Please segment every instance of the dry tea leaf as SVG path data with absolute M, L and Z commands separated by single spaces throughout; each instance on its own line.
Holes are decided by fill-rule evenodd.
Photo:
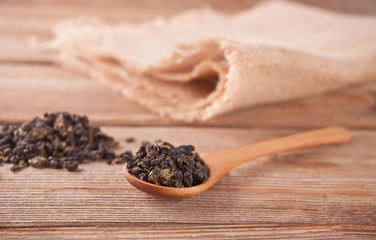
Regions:
M 128 143 L 132 143 L 136 140 L 135 139 L 134 137 L 129 137 L 125 139 L 125 142 Z
M 128 152 L 122 155 L 123 161 L 127 163 L 129 173 L 145 181 L 158 185 L 172 187 L 189 187 L 201 184 L 207 180 L 209 176 L 209 169 L 200 156 L 194 150 L 196 149 L 191 145 L 186 145 L 175 147 L 169 143 L 158 139 L 154 144 L 148 143 L 143 144 L 135 156 Z
M 43 118 L 36 117 L 29 122 L 13 125 L 7 124 L 0 129 L 0 160 L 5 163 L 12 163 L 11 171 L 17 171 L 30 165 L 37 168 L 48 167 L 58 169 L 65 168 L 70 171 L 77 170 L 79 163 L 83 162 L 86 157 L 92 160 L 103 159 L 110 163 L 116 156 L 112 149 L 116 144 L 113 138 L 101 132 L 99 127 L 91 126 L 87 117 L 65 112 L 59 112 L 57 113 L 46 113 Z

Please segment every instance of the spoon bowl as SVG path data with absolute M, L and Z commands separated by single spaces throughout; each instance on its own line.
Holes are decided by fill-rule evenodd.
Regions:
M 168 198 L 188 198 L 199 194 L 207 190 L 211 187 L 223 176 L 227 174 L 230 170 L 243 163 L 257 158 L 291 150 L 306 148 L 314 146 L 342 143 L 349 141 L 351 138 L 351 134 L 347 129 L 340 127 L 330 127 L 321 129 L 310 131 L 273 139 L 224 151 L 207 154 L 201 156 L 209 168 L 210 172 L 209 178 L 203 183 L 192 187 L 180 188 L 168 187 L 156 185 L 142 180 L 133 175 L 128 172 L 127 164 L 124 165 L 124 176 L 130 183 L 138 189 L 149 194 L 159 197 Z

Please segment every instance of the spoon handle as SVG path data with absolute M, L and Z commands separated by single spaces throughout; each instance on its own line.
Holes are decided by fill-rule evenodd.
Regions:
M 351 138 L 351 134 L 349 130 L 341 127 L 327 127 L 329 128 L 324 128 L 300 133 L 296 134 L 273 139 L 254 144 L 232 149 L 224 152 L 209 154 L 211 159 L 216 158 L 216 163 L 222 166 L 222 176 L 227 173 L 233 168 L 243 163 L 254 159 L 260 157 L 274 154 L 276 153 L 322 145 L 342 143 L 349 141 Z

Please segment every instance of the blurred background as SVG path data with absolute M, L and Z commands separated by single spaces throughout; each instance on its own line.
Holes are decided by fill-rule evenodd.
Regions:
M 39 50 L 40 45 L 52 39 L 51 27 L 61 19 L 79 16 L 96 16 L 109 23 L 114 24 L 124 21 L 136 23 L 152 19 L 158 16 L 171 16 L 190 9 L 208 6 L 214 9 L 229 13 L 235 13 L 253 6 L 260 1 L 252 0 L 227 1 L 223 0 L 212 0 L 200 1 L 196 0 L 170 1 L 145 0 L 137 1 L 122 1 L 118 0 L 100 1 L 79 0 L 75 1 L 44 1 L 40 0 L 24 1 L 8 1 L 2 0 L 0 6 L 0 123 L 24 121 L 48 111 L 57 111 L 64 110 L 88 114 L 94 122 L 107 125 L 139 125 L 146 124 L 169 125 L 173 122 L 161 118 L 155 114 L 122 97 L 114 90 L 78 74 L 60 68 L 51 62 L 51 56 L 48 52 Z M 349 126 L 353 126 L 356 120 L 356 126 L 370 126 L 375 121 L 374 117 L 368 118 L 362 117 L 373 103 L 373 85 L 361 86 L 356 88 L 312 98 L 254 108 L 250 111 L 240 111 L 215 118 L 200 125 L 233 126 L 320 126 L 330 124 L 339 124 Z M 298 2 L 332 11 L 352 14 L 371 15 L 376 15 L 376 5 L 374 0 L 302 0 Z M 357 99 L 348 103 L 347 98 Z M 337 114 L 335 118 L 329 117 L 333 113 Z M 177 122 L 173 124 L 183 124 Z

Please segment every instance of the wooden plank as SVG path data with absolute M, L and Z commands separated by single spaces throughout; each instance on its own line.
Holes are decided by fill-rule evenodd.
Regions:
M 134 226 L 149 224 L 161 224 L 186 229 L 188 224 L 205 225 L 245 225 L 259 228 L 271 226 L 277 231 L 284 232 L 278 226 L 291 227 L 290 231 L 312 227 L 314 232 L 322 227 L 324 232 L 342 228 L 366 233 L 375 234 L 376 216 L 376 165 L 374 160 L 376 156 L 376 132 L 368 130 L 353 131 L 353 141 L 342 145 L 319 147 L 266 157 L 242 165 L 220 180 L 213 188 L 194 198 L 179 200 L 164 200 L 147 195 L 133 188 L 123 177 L 121 165 L 108 165 L 102 162 L 98 162 L 82 165 L 79 172 L 69 172 L 60 170 L 27 168 L 17 173 L 10 172 L 7 165 L 0 167 L 0 228 L 11 230 L 19 228 L 52 228 L 46 231 L 61 227 L 69 228 L 86 227 L 110 227 L 129 226 L 124 231 Z M 121 143 L 119 151 L 126 149 L 136 150 L 142 140 L 153 140 L 161 137 L 178 145 L 192 143 L 196 144 L 198 152 L 211 152 L 243 145 L 296 132 L 291 129 L 261 129 L 166 127 L 105 127 L 104 131 L 116 137 Z M 129 144 L 123 140 L 130 136 L 136 136 L 136 142 Z M 207 233 L 212 232 L 208 226 Z
M 32 116 L 41 115 L 45 112 L 56 111 L 69 111 L 87 115 L 98 123 L 116 124 L 123 122 L 143 124 L 153 122 L 160 120 L 157 115 L 153 114 L 134 103 L 121 96 L 121 94 L 95 81 L 90 80 L 82 76 L 54 67 L 49 66 L 29 65 L 24 66 L 2 65 L 0 77 L 0 110 L 0 116 L 1 122 L 15 122 L 33 118 Z
M 22 65 L 2 64 L 0 68 L 0 123 L 26 121 L 47 111 L 68 111 L 88 115 L 94 123 L 108 125 L 186 125 L 190 123 L 175 122 L 162 119 L 157 115 L 129 100 L 110 88 L 79 74 L 62 69 L 52 65 Z M 280 127 L 307 128 L 316 126 L 341 125 L 353 128 L 376 128 L 376 83 L 371 82 L 362 85 L 352 86 L 330 93 L 308 98 L 242 110 L 217 117 L 206 122 L 197 122 L 196 125 L 209 126 Z
M 264 226 L 264 227 L 248 225 L 204 225 L 152 224 L 123 225 L 117 227 L 107 226 L 103 227 L 97 226 L 76 228 L 72 227 L 34 228 L 16 228 L 0 230 L 0 237 L 3 239 L 36 239 L 40 240 L 47 239 L 123 239 L 140 239 L 152 237 L 154 239 L 187 239 L 188 237 L 196 239 L 260 239 L 369 239 L 375 237 L 376 233 L 376 226 L 353 226 L 343 225 L 321 226 L 306 225 L 298 226 Z
M 103 239 L 152 237 L 156 239 L 175 238 L 252 238 L 343 239 L 376 238 L 376 198 L 375 153 L 376 93 L 376 84 L 370 83 L 350 87 L 320 96 L 244 110 L 218 117 L 207 122 L 193 123 L 200 128 L 170 126 L 188 124 L 165 120 L 121 96 L 110 88 L 76 74 L 51 66 L 51 55 L 31 47 L 35 40 L 46 41 L 51 38 L 50 29 L 54 23 L 63 18 L 81 15 L 95 15 L 110 23 L 123 21 L 140 22 L 159 15 L 170 16 L 190 8 L 196 8 L 206 4 L 225 12 L 237 12 L 253 5 L 257 0 L 240 0 L 235 4 L 226 0 L 152 1 L 108 0 L 104 8 L 101 1 L 78 0 L 58 1 L 8 1 L 0 1 L 0 123 L 25 121 L 46 111 L 69 111 L 88 115 L 94 123 L 106 125 L 166 125 L 170 127 L 105 127 L 105 131 L 115 136 L 121 143 L 119 150 L 130 149 L 135 151 L 142 140 L 154 140 L 161 137 L 177 144 L 195 143 L 199 152 L 217 151 L 295 132 L 300 128 L 338 124 L 354 128 L 354 140 L 346 145 L 301 150 L 260 159 L 243 165 L 234 170 L 209 191 L 195 198 L 178 201 L 162 200 L 143 194 L 128 184 L 122 175 L 121 166 L 98 162 L 80 166 L 81 171 L 74 173 L 49 169 L 26 169 L 18 173 L 9 172 L 9 165 L 0 165 L 0 239 L 61 239 L 66 238 Z M 376 6 L 373 1 L 332 0 L 324 1 L 304 0 L 303 2 L 336 11 L 376 15 Z M 136 143 L 126 144 L 123 139 L 136 135 Z M 218 126 L 243 127 L 247 128 L 218 128 Z

